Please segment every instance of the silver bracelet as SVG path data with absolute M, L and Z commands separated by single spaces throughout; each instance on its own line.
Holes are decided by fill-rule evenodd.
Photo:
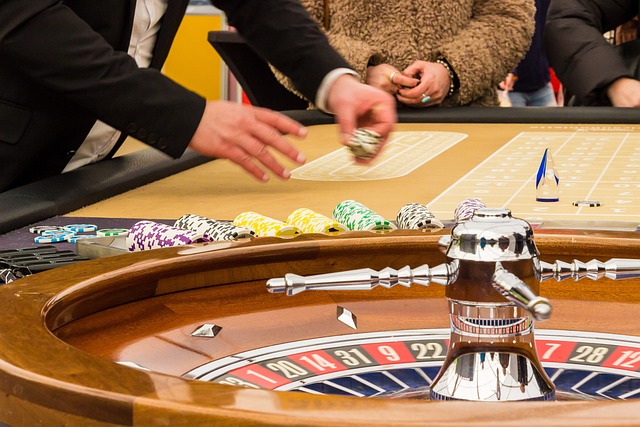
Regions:
M 437 58 L 436 63 L 440 64 L 447 70 L 450 80 L 449 90 L 446 96 L 447 97 L 451 96 L 454 92 L 455 88 L 454 81 L 454 74 L 450 66 L 447 62 L 442 59 L 438 59 Z

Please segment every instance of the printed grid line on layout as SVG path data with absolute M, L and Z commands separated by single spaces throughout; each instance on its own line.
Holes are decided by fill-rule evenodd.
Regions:
M 575 160 L 580 157 L 576 152 L 576 143 L 583 149 L 601 138 L 606 137 L 607 153 L 601 156 L 603 160 L 599 174 L 589 181 L 590 188 L 575 195 L 571 194 L 572 189 L 567 185 L 566 192 L 569 198 L 586 199 L 612 183 L 603 181 L 604 176 L 614 168 L 614 161 L 621 152 L 638 152 L 635 161 L 640 160 L 640 136 L 626 132 L 605 132 L 596 134 L 577 131 L 575 132 L 521 132 L 502 147 L 432 200 L 428 205 L 434 214 L 443 218 L 451 217 L 454 209 L 465 197 L 478 197 L 470 193 L 460 198 L 461 189 L 468 188 L 475 183 L 483 180 L 477 176 L 484 175 L 483 171 L 491 169 L 499 170 L 499 162 L 504 162 L 503 158 L 518 155 L 537 144 L 541 152 L 537 154 L 529 152 L 528 160 L 520 166 L 531 169 L 522 175 L 522 180 L 513 180 L 521 182 L 509 196 L 497 196 L 493 193 L 497 192 L 500 186 L 486 186 L 487 197 L 500 204 L 500 207 L 509 207 L 514 201 L 522 199 L 524 193 L 534 193 L 535 177 L 544 146 L 545 145 L 559 161 L 568 158 Z M 565 219 L 577 216 L 592 217 L 599 219 L 611 219 L 617 215 L 617 211 L 625 211 L 619 213 L 618 219 L 636 221 L 640 217 L 627 209 L 611 209 L 606 212 L 597 212 L 585 207 L 565 207 L 572 200 L 565 200 L 563 205 L 552 206 L 548 204 L 543 208 L 535 202 L 535 198 L 532 194 L 527 200 L 528 210 L 520 201 L 519 208 L 526 211 L 522 214 L 537 215 L 540 210 L 545 211 L 544 219 Z M 632 205 L 639 206 L 640 202 L 637 197 L 631 196 Z M 567 177 L 568 171 L 564 170 L 560 174 L 561 184 L 563 172 Z M 589 158 L 598 157 L 590 153 Z M 611 144 L 611 140 L 615 140 L 616 144 Z M 584 185 L 586 181 L 578 181 Z
M 370 167 L 355 165 L 350 150 L 346 147 L 338 149 L 292 171 L 292 178 L 302 180 L 331 181 L 353 181 L 376 180 L 395 178 L 407 175 L 419 167 L 466 138 L 466 134 L 451 132 L 398 132 L 391 135 L 392 139 L 387 145 L 375 164 Z

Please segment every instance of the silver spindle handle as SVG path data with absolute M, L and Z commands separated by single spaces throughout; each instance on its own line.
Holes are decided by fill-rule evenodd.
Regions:
M 414 269 L 406 266 L 398 270 L 388 267 L 379 271 L 368 268 L 348 271 L 307 276 L 303 276 L 292 274 L 287 274 L 282 278 L 274 278 L 267 281 L 267 290 L 272 293 L 285 293 L 289 295 L 295 295 L 306 290 L 369 290 L 379 286 L 389 288 L 399 285 L 408 287 L 412 284 L 427 286 L 431 283 L 435 283 L 443 285 L 448 285 L 457 270 L 457 260 L 449 264 L 442 264 L 432 268 L 427 265 L 423 265 Z
M 492 277 L 492 283 L 495 289 L 499 291 L 507 300 L 530 312 L 534 319 L 540 321 L 548 319 L 550 317 L 552 310 L 550 302 L 546 298 L 538 296 L 519 278 L 502 267 L 500 263 L 497 263 L 495 271 Z
M 553 263 L 549 263 L 541 261 L 536 265 L 536 270 L 540 277 L 540 281 L 547 280 L 553 278 L 559 281 L 571 278 L 575 280 L 579 280 L 586 277 L 592 280 L 597 280 L 604 277 L 614 280 L 640 278 L 640 260 L 636 259 L 629 259 L 615 258 L 605 262 L 598 261 L 594 259 L 585 263 L 577 260 L 570 263 L 557 260 Z

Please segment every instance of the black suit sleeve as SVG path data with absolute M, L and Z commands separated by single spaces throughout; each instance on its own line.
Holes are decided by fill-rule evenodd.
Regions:
M 106 123 L 158 148 L 174 157 L 180 156 L 186 148 L 201 119 L 206 100 L 175 83 L 154 69 L 138 68 L 134 60 L 124 52 L 117 51 L 72 10 L 59 0 L 0 0 L 0 64 L 12 67 L 41 86 L 82 107 Z M 297 0 L 219 0 L 212 2 L 227 13 L 229 23 L 239 29 L 252 46 L 270 62 L 291 77 L 301 92 L 313 100 L 322 80 L 331 69 L 349 66 L 330 46 L 325 37 Z
M 115 51 L 104 39 L 70 9 L 58 0 L 1 0 L 0 5 L 0 62 L 15 67 L 17 71 L 30 77 L 35 83 L 55 92 L 93 113 L 97 118 L 150 144 L 175 157 L 183 153 L 198 125 L 204 110 L 204 99 L 180 86 L 154 69 L 138 68 L 134 60 L 124 52 Z
M 332 70 L 343 67 L 352 68 L 329 44 L 327 39 L 298 0 L 211 0 L 215 6 L 225 11 L 229 24 L 235 27 L 252 47 L 270 63 L 290 78 L 298 90 L 309 99 L 314 100 L 317 91 L 324 77 Z
M 564 86 L 585 105 L 611 105 L 605 93 L 606 87 L 618 78 L 630 75 L 622 60 L 615 50 L 602 35 L 633 18 L 638 12 L 638 0 L 553 0 L 550 5 L 545 28 L 545 44 L 549 61 Z

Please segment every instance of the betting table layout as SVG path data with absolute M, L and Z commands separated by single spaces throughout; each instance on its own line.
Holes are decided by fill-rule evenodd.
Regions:
M 530 130 L 518 134 L 500 149 L 488 157 L 475 168 L 430 202 L 437 213 L 444 214 L 456 206 L 456 199 L 467 197 L 480 197 L 489 205 L 508 206 L 526 219 L 556 221 L 577 221 L 586 220 L 603 222 L 637 222 L 640 199 L 640 187 L 638 176 L 640 169 L 640 136 L 633 127 L 616 127 L 604 128 L 584 126 L 535 126 Z M 548 148 L 553 155 L 559 178 L 559 202 L 536 202 L 535 177 L 541 155 Z M 598 206 L 573 205 L 577 201 L 592 201 Z
M 71 216 L 89 217 L 176 218 L 189 212 L 220 220 L 232 220 L 241 212 L 252 211 L 284 221 L 291 212 L 302 207 L 330 216 L 336 205 L 345 200 L 357 200 L 388 219 L 394 220 L 403 205 L 414 202 L 426 205 L 439 219 L 451 220 L 456 206 L 467 197 L 479 197 L 489 207 L 509 207 L 514 215 L 545 226 L 579 227 L 590 221 L 593 227 L 634 230 L 639 226 L 640 192 L 638 178 L 640 159 L 640 126 L 631 124 L 605 125 L 514 123 L 401 123 L 396 128 L 379 158 L 370 167 L 353 164 L 348 148 L 339 144 L 335 125 L 312 125 L 307 140 L 295 142 L 309 159 L 305 165 L 292 168 L 292 178 L 284 183 L 275 178 L 265 185 L 257 182 L 228 161 L 215 161 L 72 212 Z M 552 152 L 559 176 L 559 202 L 536 202 L 535 177 L 545 148 Z M 599 207 L 574 206 L 573 201 L 598 201 Z

